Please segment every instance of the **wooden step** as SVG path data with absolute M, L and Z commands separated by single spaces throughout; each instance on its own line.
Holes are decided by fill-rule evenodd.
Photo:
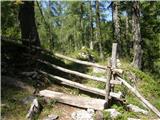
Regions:
M 91 98 L 79 96 L 68 95 L 63 93 L 53 91 L 47 90 L 41 90 L 39 93 L 40 96 L 42 96 L 50 98 L 57 100 L 57 102 L 58 102 L 74 106 L 82 108 L 89 108 L 97 110 L 104 110 L 104 109 L 106 105 L 107 104 L 105 100 L 101 99 Z

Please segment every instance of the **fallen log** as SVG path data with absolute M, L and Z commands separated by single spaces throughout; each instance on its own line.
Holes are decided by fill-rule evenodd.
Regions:
M 50 63 L 46 61 L 38 60 L 40 62 L 53 67 L 54 68 L 64 72 L 76 75 L 84 78 L 91 79 L 97 81 L 106 82 L 106 79 L 105 78 L 101 78 L 93 76 L 88 75 L 86 74 L 71 70 L 58 66 Z
M 156 107 L 155 107 L 150 103 L 148 103 L 150 102 L 146 100 L 138 91 L 129 84 L 123 79 L 119 77 L 115 77 L 119 80 L 122 81 L 122 82 L 125 86 L 129 88 L 129 90 L 135 94 L 138 99 L 139 99 L 150 109 L 159 117 L 160 117 L 160 113 Z
M 57 53 L 53 54 L 57 57 L 69 60 L 70 61 L 71 61 L 81 64 L 89 66 L 92 66 L 97 67 L 102 69 L 106 69 L 106 67 L 98 64 L 89 62 L 76 59 L 65 56 Z
M 101 99 L 89 98 L 88 97 L 76 96 L 67 95 L 63 93 L 51 91 L 49 90 L 43 90 L 39 92 L 39 95 L 42 96 L 52 98 L 56 100 L 58 102 L 74 106 L 82 108 L 89 108 L 97 110 L 103 110 L 105 107 L 106 101 Z

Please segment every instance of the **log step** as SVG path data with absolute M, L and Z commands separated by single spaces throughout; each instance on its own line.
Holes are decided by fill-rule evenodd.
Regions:
M 106 103 L 106 101 L 102 99 L 91 98 L 79 96 L 75 96 L 69 95 L 63 93 L 47 90 L 41 90 L 39 93 L 40 96 L 48 97 L 49 98 L 56 99 L 57 101 L 58 102 L 74 106 L 82 108 L 89 108 L 97 110 L 104 110 Z

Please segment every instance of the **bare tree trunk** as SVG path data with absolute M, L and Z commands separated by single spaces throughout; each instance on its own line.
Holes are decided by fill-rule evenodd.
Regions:
M 80 5 L 80 19 L 79 17 L 80 23 L 80 28 L 81 36 L 82 46 L 84 46 L 86 44 L 84 40 L 83 26 L 83 20 L 82 22 L 83 16 L 83 2 L 81 2 Z
M 120 3 L 117 1 L 113 1 L 112 4 L 112 11 L 113 25 L 114 35 L 113 33 L 114 42 L 118 43 L 118 53 L 121 53 L 121 49 L 120 45 L 121 47 L 120 36 L 120 24 L 119 11 L 119 7 Z
M 102 46 L 102 38 L 100 24 L 100 10 L 99 12 L 100 7 L 99 9 L 100 4 L 98 0 L 96 0 L 96 21 L 97 35 L 97 41 L 99 41 L 98 45 L 99 45 L 100 59 L 103 59 L 104 58 Z
M 40 46 L 40 42 L 39 37 L 37 30 L 36 24 L 35 21 L 34 3 L 34 1 L 24 1 L 24 3 L 20 5 L 19 13 L 19 17 L 21 30 L 21 35 L 22 39 L 28 39 L 28 41 L 24 40 L 22 41 L 24 45 L 28 45 L 26 46 L 33 45 Z
M 92 1 L 90 1 L 90 48 L 92 51 L 94 47 L 93 42 L 93 19 L 92 6 Z
M 133 41 L 133 45 L 134 55 L 133 61 L 132 63 L 135 68 L 141 69 L 142 55 L 141 40 L 140 24 L 140 8 L 139 6 L 140 2 L 138 1 L 133 1 L 132 4 L 132 27 L 133 39 L 132 37 Z
M 125 48 L 126 46 L 127 56 L 130 56 L 130 47 L 131 49 L 130 44 L 129 29 L 129 18 L 128 20 L 129 13 L 128 8 L 128 4 L 126 4 L 126 12 L 125 25 L 125 40 L 126 44 Z

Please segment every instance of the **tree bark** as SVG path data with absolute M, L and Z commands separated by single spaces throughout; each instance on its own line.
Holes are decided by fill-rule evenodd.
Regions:
M 102 46 L 102 37 L 101 33 L 100 20 L 100 13 L 99 8 L 100 10 L 100 4 L 98 0 L 96 0 L 96 21 L 97 35 L 97 39 L 99 47 L 100 57 L 102 60 L 104 58 Z
M 24 1 L 23 4 L 20 5 L 19 14 L 19 18 L 21 30 L 21 34 L 22 42 L 23 44 L 29 46 L 31 45 L 40 46 L 40 41 L 39 36 L 38 34 L 36 25 L 35 20 L 34 4 L 34 1 Z
M 132 37 L 133 42 L 133 46 L 134 56 L 133 61 L 132 63 L 135 68 L 141 69 L 142 55 L 141 40 L 140 24 L 140 5 L 139 7 L 140 2 L 138 1 L 133 1 L 132 4 L 132 31 L 133 37 L 132 35 L 133 39 Z
M 113 29 L 114 33 L 113 34 L 114 42 L 118 43 L 118 53 L 121 53 L 121 49 L 120 44 L 121 46 L 120 37 L 120 25 L 119 10 L 119 5 L 120 5 L 118 1 L 113 1 L 112 4 L 112 13 L 113 25 Z
M 93 19 L 92 6 L 92 1 L 90 1 L 90 48 L 92 51 L 94 47 L 93 42 Z

